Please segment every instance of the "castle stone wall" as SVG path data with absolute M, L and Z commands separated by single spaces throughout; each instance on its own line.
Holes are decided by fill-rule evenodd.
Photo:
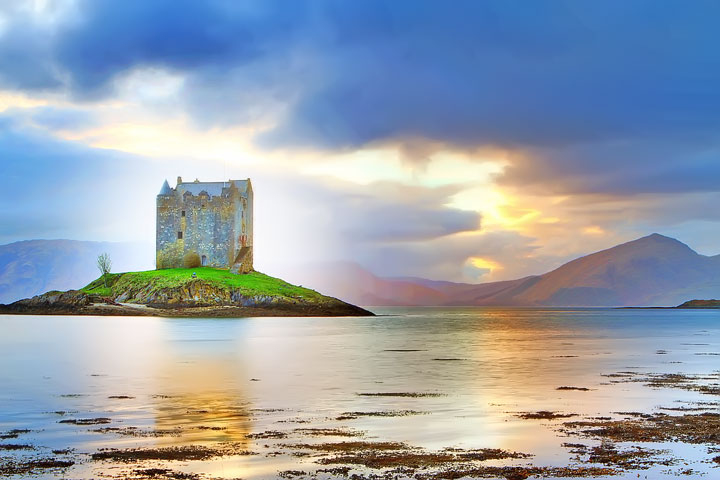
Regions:
M 180 268 L 184 266 L 183 258 L 189 254 L 197 254 L 205 266 L 229 268 L 238 273 L 246 273 L 252 270 L 252 189 L 248 179 L 246 192 L 240 191 L 232 180 L 223 184 L 220 195 L 217 181 L 209 184 L 207 189 L 217 194 L 211 196 L 204 190 L 201 182 L 186 184 L 178 183 L 178 187 L 172 189 L 164 187 L 157 199 L 157 217 L 156 262 L 157 268 Z M 235 265 L 237 260 L 242 260 L 241 264 Z

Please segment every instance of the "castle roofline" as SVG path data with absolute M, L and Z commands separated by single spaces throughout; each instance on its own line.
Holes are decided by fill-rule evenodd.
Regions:
M 212 196 L 221 196 L 223 188 L 227 188 L 233 185 L 242 193 L 247 193 L 250 183 L 250 179 L 246 179 L 244 180 L 232 180 L 216 182 L 202 182 L 198 181 L 186 182 L 180 182 L 177 184 L 176 191 L 182 195 L 188 192 L 193 195 L 198 195 L 203 191 Z

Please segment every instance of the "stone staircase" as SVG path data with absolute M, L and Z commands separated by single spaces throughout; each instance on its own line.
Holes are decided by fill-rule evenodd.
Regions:
M 241 248 L 236 257 L 230 270 L 233 273 L 239 274 L 240 273 L 250 273 L 253 269 L 253 264 L 252 247 L 250 246 L 241 247 Z

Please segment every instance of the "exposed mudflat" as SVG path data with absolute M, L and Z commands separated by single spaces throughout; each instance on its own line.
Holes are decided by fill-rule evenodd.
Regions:
M 646 412 L 608 412 L 608 416 L 568 419 L 581 416 L 575 413 L 540 410 L 533 412 L 507 412 L 512 416 L 527 421 L 546 420 L 545 428 L 576 440 L 563 443 L 562 447 L 575 457 L 572 463 L 564 466 L 538 464 L 533 452 L 488 448 L 465 449 L 452 446 L 434 450 L 376 437 L 345 422 L 364 417 L 400 417 L 425 414 L 432 415 L 432 411 L 398 410 L 355 411 L 313 420 L 325 427 L 291 427 L 292 423 L 308 413 L 289 409 L 229 407 L 185 411 L 189 421 L 198 415 L 202 418 L 225 419 L 221 425 L 199 425 L 191 421 L 182 422 L 173 428 L 142 428 L 135 426 L 121 426 L 124 420 L 90 415 L 58 420 L 58 424 L 87 429 L 86 434 L 112 439 L 124 437 L 164 439 L 178 445 L 130 447 L 100 447 L 92 451 L 78 451 L 72 448 L 49 450 L 40 444 L 35 445 L 23 439 L 32 437 L 33 429 L 18 428 L 0 432 L 0 477 L 23 478 L 65 475 L 76 465 L 84 465 L 110 479 L 183 479 L 198 480 L 218 478 L 201 472 L 187 471 L 185 466 L 224 459 L 234 461 L 243 457 L 278 459 L 278 465 L 295 464 L 303 468 L 278 469 L 275 474 L 280 478 L 350 478 L 354 480 L 403 479 L 430 480 L 467 478 L 498 478 L 502 479 L 611 477 L 661 466 L 678 475 L 692 476 L 699 472 L 690 468 L 676 468 L 685 462 L 659 445 L 679 442 L 706 446 L 708 465 L 720 464 L 720 399 L 713 388 L 717 375 L 646 374 L 635 372 L 619 372 L 606 375 L 614 384 L 639 383 L 647 387 L 698 391 L 715 399 L 673 407 L 662 407 Z M 380 402 L 385 398 L 409 398 L 418 404 L 450 393 L 404 392 L 357 394 Z M 234 421 L 250 425 L 272 417 L 275 429 L 244 433 L 241 439 L 227 434 Z M 201 443 L 193 442 L 198 432 L 217 432 L 218 440 L 205 436 Z M 131 395 L 112 395 L 107 398 L 135 400 Z M 60 396 L 67 399 L 83 398 L 76 394 Z M 157 394 L 152 397 L 169 399 L 173 397 Z M 114 425 L 96 428 L 98 424 Z

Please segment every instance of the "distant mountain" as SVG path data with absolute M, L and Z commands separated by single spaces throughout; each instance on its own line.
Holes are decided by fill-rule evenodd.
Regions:
M 416 278 L 381 278 L 352 262 L 337 262 L 308 265 L 294 272 L 279 272 L 290 281 L 307 286 L 354 304 L 365 305 L 470 306 L 674 306 L 695 298 L 720 298 L 720 256 L 703 256 L 676 239 L 654 234 L 576 259 L 546 274 L 513 280 L 480 284 L 457 283 Z M 129 271 L 153 268 L 152 247 L 133 244 L 70 241 L 66 240 L 33 240 L 0 246 L 0 303 L 6 303 L 54 289 L 79 288 L 98 276 L 95 263 L 98 254 L 107 250 L 114 262 L 114 271 Z
M 711 298 L 720 294 L 720 258 L 700 255 L 678 240 L 657 234 L 652 235 L 574 260 L 546 274 L 514 297 L 519 304 L 561 305 L 570 306 L 586 305 L 591 306 L 669 306 L 681 303 L 690 298 Z
M 344 300 L 365 305 L 457 305 L 540 306 L 674 306 L 693 298 L 720 298 L 720 255 L 711 257 L 698 254 L 682 242 L 659 234 L 652 235 L 576 259 L 546 274 L 513 280 L 480 284 L 471 284 L 436 281 L 419 278 L 379 278 L 358 265 L 347 263 L 329 264 L 313 271 L 308 283 Z
M 471 305 L 513 305 L 515 302 L 514 298 L 518 293 L 539 280 L 540 276 L 528 276 L 520 279 L 479 284 L 473 284 L 428 280 L 420 278 L 406 277 L 402 281 L 416 283 L 443 293 L 445 297 L 443 304 L 456 306 Z
M 82 287 L 97 277 L 99 273 L 96 266 L 97 255 L 107 251 L 113 263 L 113 271 L 127 271 L 149 269 L 154 267 L 153 250 L 134 243 L 96 242 L 65 240 L 30 240 L 0 245 L 0 303 L 9 303 L 19 299 L 33 296 L 51 290 L 63 290 Z
M 442 305 L 447 302 L 447 296 L 437 289 L 425 286 L 414 280 L 388 279 L 376 276 L 356 263 L 348 262 L 328 262 L 307 265 L 295 272 L 286 274 L 286 278 L 291 282 L 304 284 L 312 288 L 351 303 L 362 305 L 415 305 L 419 306 Z

